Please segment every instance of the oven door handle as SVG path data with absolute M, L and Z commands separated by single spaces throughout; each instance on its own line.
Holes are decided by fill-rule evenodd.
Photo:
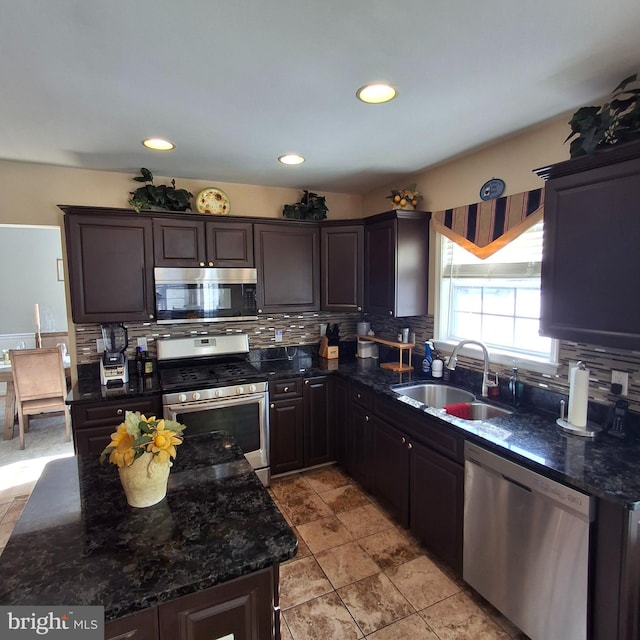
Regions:
M 176 412 L 180 409 L 192 409 L 205 406 L 220 407 L 230 406 L 255 402 L 267 402 L 267 393 L 262 393 L 248 394 L 239 396 L 235 396 L 227 398 L 217 398 L 179 403 L 164 405 L 167 410 Z

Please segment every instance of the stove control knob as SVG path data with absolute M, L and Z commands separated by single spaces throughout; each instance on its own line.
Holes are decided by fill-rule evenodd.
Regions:
M 195 401 L 199 400 L 201 396 L 199 392 L 194 392 L 192 395 L 192 399 Z
M 244 388 L 241 386 L 240 386 L 236 388 L 236 394 L 239 395 L 244 393 Z
M 256 392 L 256 386 L 254 385 L 250 385 L 249 387 L 249 391 L 253 393 L 254 392 Z
M 187 398 L 186 394 L 179 394 L 178 399 L 180 403 L 186 402 Z
M 213 397 L 217 398 L 218 397 L 220 396 L 220 391 L 219 389 L 215 389 L 214 391 L 213 389 Z

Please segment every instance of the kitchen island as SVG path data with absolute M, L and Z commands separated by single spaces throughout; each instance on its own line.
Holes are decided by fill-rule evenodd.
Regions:
M 278 595 L 278 564 L 296 555 L 297 539 L 231 437 L 223 431 L 184 439 L 171 472 L 167 497 L 155 506 L 139 509 L 128 506 L 114 465 L 100 465 L 97 456 L 81 456 L 51 461 L 45 468 L 0 559 L 0 603 L 4 605 L 104 605 L 107 639 L 137 629 L 136 638 L 182 638 L 186 628 L 206 630 L 213 639 L 237 632 L 238 637 L 275 638 L 279 620 Z

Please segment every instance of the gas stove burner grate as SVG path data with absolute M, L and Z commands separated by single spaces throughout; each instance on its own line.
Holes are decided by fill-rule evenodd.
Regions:
M 226 361 L 219 364 L 209 362 L 201 364 L 193 361 L 189 364 L 181 364 L 174 367 L 166 366 L 159 371 L 161 388 L 165 391 L 172 391 L 210 388 L 253 381 L 259 381 L 264 380 L 264 376 L 259 373 L 250 363 L 243 361 L 231 363 Z

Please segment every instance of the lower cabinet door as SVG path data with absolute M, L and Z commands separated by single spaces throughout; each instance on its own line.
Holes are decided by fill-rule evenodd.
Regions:
M 291 471 L 302 468 L 304 463 L 303 443 L 304 425 L 304 401 L 302 397 L 270 403 L 270 461 L 271 473 L 274 475 Z
M 373 458 L 372 493 L 376 498 L 398 521 L 403 527 L 408 528 L 409 524 L 409 462 L 413 444 L 409 442 L 406 436 L 377 417 L 373 417 Z
M 158 640 L 158 628 L 157 607 L 152 607 L 112 621 L 105 624 L 105 640 Z
M 160 640 L 272 640 L 275 636 L 275 626 L 274 605 L 276 599 L 274 587 L 275 583 L 273 567 L 208 589 L 159 605 Z
M 351 419 L 349 426 L 349 431 L 347 461 L 347 472 L 367 491 L 371 491 L 372 434 L 371 413 L 362 406 L 353 404 Z
M 437 554 L 458 572 L 462 572 L 464 476 L 464 466 L 437 453 L 426 447 L 414 442 L 411 452 L 410 477 L 410 497 L 411 531 L 427 548 Z

